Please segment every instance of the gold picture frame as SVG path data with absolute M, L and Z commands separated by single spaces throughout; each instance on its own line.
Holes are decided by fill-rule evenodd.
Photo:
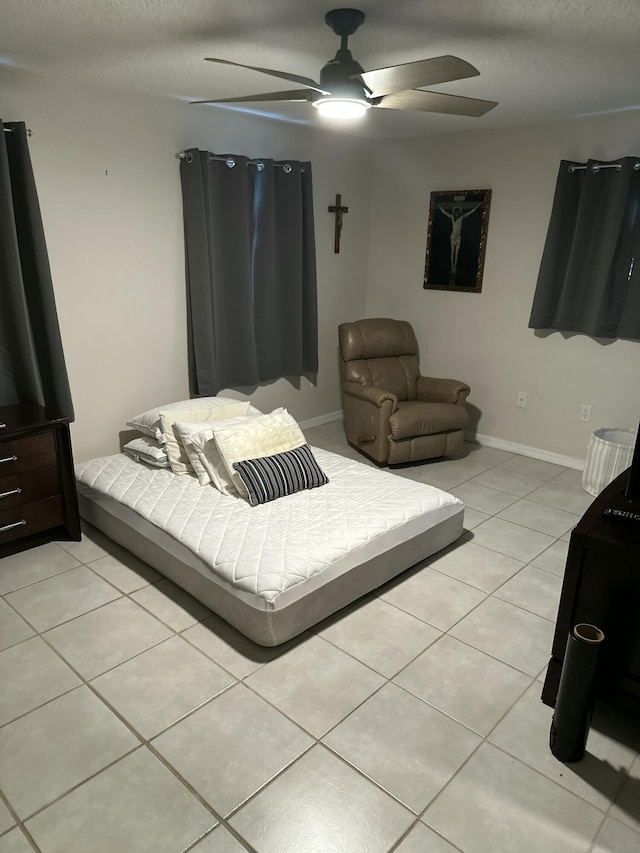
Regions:
M 429 214 L 424 279 L 424 289 L 481 293 L 482 286 L 491 195 L 491 189 L 480 190 L 435 191 L 430 194 Z

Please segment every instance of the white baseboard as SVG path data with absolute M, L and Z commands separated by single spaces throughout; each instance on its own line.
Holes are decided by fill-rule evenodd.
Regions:
M 578 470 L 584 470 L 585 460 L 571 457 L 540 449 L 523 445 L 487 435 L 466 433 L 465 438 L 470 441 L 478 443 L 485 446 L 503 450 L 525 456 Z
M 343 419 L 343 414 L 342 410 L 329 413 L 304 420 L 299 421 L 299 426 L 303 429 L 307 429 Z
M 485 446 L 494 448 L 578 470 L 584 470 L 585 460 L 567 456 L 553 452 L 531 447 L 491 436 L 478 433 L 465 433 L 465 439 Z M 333 422 L 343 420 L 343 411 L 339 410 L 300 421 L 299 424 L 302 429 L 307 429 Z

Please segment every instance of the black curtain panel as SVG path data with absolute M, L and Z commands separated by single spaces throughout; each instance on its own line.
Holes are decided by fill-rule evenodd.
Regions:
M 640 339 L 640 157 L 626 157 L 610 163 L 592 160 L 581 164 L 564 161 L 560 164 L 552 212 L 529 323 L 530 328 L 581 332 L 594 337 Z
M 57 416 L 73 420 L 74 414 L 61 340 L 45 238 L 24 123 L 0 121 L 0 277 L 1 299 L 0 322 L 0 405 L 35 403 L 44 406 Z
M 287 376 L 317 373 L 317 297 L 311 164 L 292 161 L 284 164 L 265 159 L 258 162 L 239 155 L 217 155 L 193 149 L 186 152 L 181 164 L 185 239 L 189 352 L 192 393 L 197 396 L 214 395 L 224 388 L 253 385 Z

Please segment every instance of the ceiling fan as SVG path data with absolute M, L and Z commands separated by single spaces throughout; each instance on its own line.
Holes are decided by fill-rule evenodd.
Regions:
M 320 81 L 282 71 L 248 65 L 218 58 L 207 57 L 206 61 L 249 69 L 296 83 L 305 88 L 221 99 L 214 99 L 191 102 L 197 104 L 215 104 L 253 102 L 308 102 L 323 115 L 336 118 L 352 118 L 362 116 L 370 107 L 401 110 L 412 110 L 478 117 L 497 106 L 496 102 L 426 91 L 422 87 L 477 76 L 480 72 L 466 61 L 450 55 L 416 61 L 394 66 L 365 71 L 353 57 L 347 46 L 349 36 L 353 35 L 365 19 L 364 13 L 355 9 L 333 9 L 325 14 L 325 22 L 342 41 L 334 58 L 328 61 L 320 71 Z

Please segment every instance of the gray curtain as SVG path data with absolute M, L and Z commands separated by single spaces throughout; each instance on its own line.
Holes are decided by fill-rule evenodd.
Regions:
M 35 403 L 46 407 L 55 416 L 73 419 L 74 415 L 58 322 L 48 257 L 38 198 L 29 154 L 25 124 L 21 122 L 4 123 L 0 120 L 0 277 L 1 299 L 0 322 L 0 405 Z
M 224 388 L 255 385 L 282 377 L 317 373 L 317 297 L 311 163 L 288 161 L 287 168 L 268 159 L 261 160 L 262 167 L 240 155 L 217 157 L 209 152 L 190 149 L 181 163 L 186 263 L 190 379 L 193 396 L 214 395 Z M 232 160 L 236 163 L 231 169 L 225 161 Z
M 582 332 L 594 337 L 640 339 L 640 169 L 636 167 L 640 158 L 627 157 L 614 161 L 619 167 L 601 168 L 612 164 L 593 160 L 583 164 L 561 161 L 552 212 L 529 323 L 530 328 Z

